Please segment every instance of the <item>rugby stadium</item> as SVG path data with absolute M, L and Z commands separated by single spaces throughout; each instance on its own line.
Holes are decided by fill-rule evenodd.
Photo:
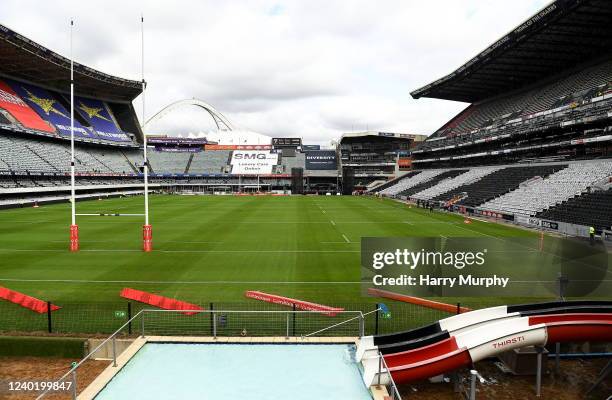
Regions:
M 201 99 L 177 99 L 145 121 L 133 105 L 147 83 L 113 76 L 76 62 L 0 24 L 0 398 L 133 399 L 170 399 L 238 397 L 252 399 L 495 399 L 499 398 L 606 399 L 612 395 L 612 272 L 609 255 L 612 248 L 612 3 L 604 0 L 555 0 L 449 74 L 410 93 L 414 100 L 425 98 L 468 103 L 462 111 L 428 135 L 376 130 L 344 133 L 329 146 L 310 144 L 298 135 L 230 144 L 204 137 L 178 137 L 149 131 L 155 120 L 182 108 L 197 108 L 211 117 L 221 137 L 238 129 L 224 114 Z

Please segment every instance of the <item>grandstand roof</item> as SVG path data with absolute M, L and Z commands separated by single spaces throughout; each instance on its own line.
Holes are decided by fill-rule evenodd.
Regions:
M 452 73 L 411 93 L 412 97 L 416 99 L 423 97 L 434 98 L 474 103 L 496 95 L 530 85 L 551 75 L 560 73 L 577 65 L 598 57 L 612 50 L 612 0 L 556 0 L 551 3 L 480 53 Z
M 69 91 L 70 81 L 70 60 L 15 32 L 0 24 L 0 74 L 5 75 L 64 92 Z M 114 101 L 130 102 L 141 93 L 141 82 L 117 77 L 106 74 L 81 64 L 74 63 L 75 77 L 75 93 L 78 95 Z
M 340 139 L 341 143 L 344 139 L 357 138 L 374 137 L 387 138 L 394 138 L 409 139 L 418 142 L 424 141 L 428 137 L 425 135 L 412 134 L 402 133 L 389 132 L 369 131 L 362 132 L 343 133 Z

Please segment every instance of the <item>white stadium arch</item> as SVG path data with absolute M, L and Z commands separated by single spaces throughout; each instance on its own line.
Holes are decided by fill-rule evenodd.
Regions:
M 226 117 L 209 104 L 195 98 L 193 99 L 185 99 L 174 102 L 164 107 L 145 122 L 143 129 L 145 133 L 148 126 L 155 122 L 174 110 L 187 106 L 195 106 L 204 110 L 210 114 L 219 130 L 226 131 L 233 131 L 235 127 Z

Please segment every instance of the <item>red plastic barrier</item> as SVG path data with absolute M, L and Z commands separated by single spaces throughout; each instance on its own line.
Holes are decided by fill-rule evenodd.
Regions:
M 48 311 L 47 302 L 38 299 L 24 294 L 19 292 L 8 289 L 9 288 L 0 287 L 0 298 L 29 309 L 38 313 L 47 313 Z M 61 307 L 51 304 L 51 311 L 55 311 L 61 308 Z
M 292 307 L 294 304 L 297 309 L 309 311 L 318 311 L 329 316 L 334 316 L 338 314 L 338 312 L 344 311 L 344 309 L 309 302 L 266 293 L 257 291 L 246 291 L 245 296 L 249 298 L 266 302 Z
M 446 312 L 453 313 L 457 313 L 457 306 L 450 304 L 429 300 L 422 298 L 404 295 L 374 288 L 368 288 L 367 293 L 373 296 L 385 298 L 417 305 Z M 473 311 L 469 308 L 465 307 L 460 307 L 458 312 L 463 313 Z
M 205 310 L 197 305 L 190 303 L 142 291 L 130 288 L 123 288 L 120 294 L 121 297 L 151 305 L 162 309 L 173 310 Z M 189 312 L 185 312 L 184 315 L 192 315 L 197 313 Z

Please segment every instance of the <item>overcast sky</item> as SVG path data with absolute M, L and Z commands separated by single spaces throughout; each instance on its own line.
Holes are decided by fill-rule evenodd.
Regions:
M 69 19 L 75 18 L 74 52 L 76 60 L 104 72 L 127 78 L 140 79 L 140 13 L 145 16 L 145 75 L 149 84 L 147 92 L 147 117 L 172 101 L 197 97 L 212 105 L 240 127 L 273 136 L 302 136 L 306 143 L 327 144 L 342 133 L 367 129 L 424 134 L 430 134 L 463 108 L 466 104 L 430 99 L 412 100 L 409 92 L 448 74 L 547 4 L 549 0 L 382 0 L 220 1 L 188 0 L 172 1 L 45 1 L 1 0 L 0 22 L 66 57 L 69 52 Z M 187 109 L 168 116 L 151 128 L 157 132 L 171 133 L 207 131 L 213 127 L 209 117 L 196 109 Z M 134 105 L 140 110 L 138 98 Z

